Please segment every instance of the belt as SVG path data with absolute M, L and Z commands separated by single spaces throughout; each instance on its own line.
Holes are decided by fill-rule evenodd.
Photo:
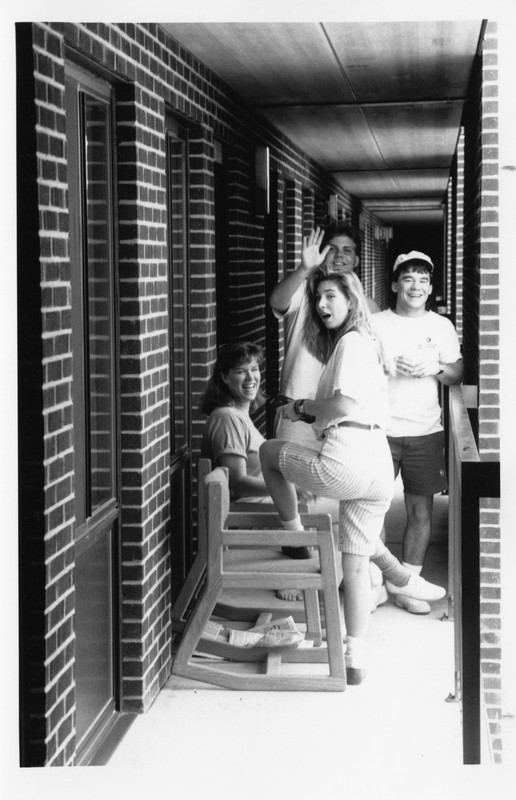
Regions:
M 337 427 L 348 427 L 367 430 L 371 430 L 369 431 L 380 429 L 380 426 L 376 424 L 367 424 L 353 421 L 349 420 L 345 420 L 337 423 Z

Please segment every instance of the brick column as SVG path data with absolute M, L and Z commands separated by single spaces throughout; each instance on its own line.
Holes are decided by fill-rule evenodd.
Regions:
M 121 87 L 117 109 L 119 223 L 120 351 L 121 470 L 122 522 L 121 539 L 122 549 L 122 710 L 140 712 L 148 708 L 169 674 L 171 657 L 169 517 L 170 491 L 168 293 L 166 219 L 164 105 L 152 94 L 137 86 Z

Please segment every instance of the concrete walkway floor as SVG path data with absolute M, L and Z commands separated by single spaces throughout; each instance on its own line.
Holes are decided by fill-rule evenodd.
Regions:
M 196 754 L 201 757 L 202 772 L 216 773 L 222 764 L 230 765 L 231 785 L 243 787 L 257 768 L 257 775 L 276 775 L 285 789 L 302 774 L 327 772 L 328 765 L 334 764 L 335 778 L 345 770 L 362 766 L 367 774 L 373 766 L 422 764 L 441 769 L 462 764 L 460 705 L 446 700 L 453 691 L 453 623 L 442 619 L 446 611 L 446 601 L 434 604 L 431 615 L 417 617 L 400 610 L 390 600 L 372 614 L 368 638 L 368 676 L 361 686 L 348 688 L 344 693 L 284 692 L 234 692 L 172 676 L 148 713 L 137 719 L 110 760 L 108 767 L 158 767 L 166 762 L 176 774 Z M 428 557 L 442 562 L 442 547 L 433 547 Z

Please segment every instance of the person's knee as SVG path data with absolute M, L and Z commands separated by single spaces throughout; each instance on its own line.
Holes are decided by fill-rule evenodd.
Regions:
M 416 524 L 420 525 L 428 523 L 431 519 L 433 500 L 433 495 L 423 495 L 419 496 L 406 494 L 405 497 L 405 501 L 408 520 Z
M 270 441 L 265 441 L 260 445 L 259 450 L 259 455 L 262 465 L 266 459 L 267 459 L 269 455 L 271 442 L 272 440 L 268 440 Z
M 279 451 L 278 442 L 275 440 L 267 440 L 260 445 L 259 452 L 259 456 L 262 469 L 265 467 L 270 467 L 277 466 L 278 456 Z

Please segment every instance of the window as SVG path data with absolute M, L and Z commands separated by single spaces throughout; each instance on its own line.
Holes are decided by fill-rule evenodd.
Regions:
M 66 99 L 67 153 L 69 176 L 70 247 L 72 299 L 73 393 L 75 472 L 75 614 L 74 618 L 75 644 L 76 728 L 78 752 L 82 754 L 115 713 L 116 673 L 119 646 L 116 641 L 117 609 L 116 593 L 118 564 L 117 537 L 119 518 L 117 460 L 116 346 L 112 126 L 112 89 L 104 81 L 67 63 Z
M 172 589 L 174 594 L 183 582 L 194 557 L 192 534 L 191 443 L 191 379 L 190 293 L 189 234 L 188 129 L 172 117 L 167 117 L 167 179 L 168 215 L 169 267 L 170 391 L 171 395 L 170 410 L 171 462 L 170 468 L 171 518 Z

